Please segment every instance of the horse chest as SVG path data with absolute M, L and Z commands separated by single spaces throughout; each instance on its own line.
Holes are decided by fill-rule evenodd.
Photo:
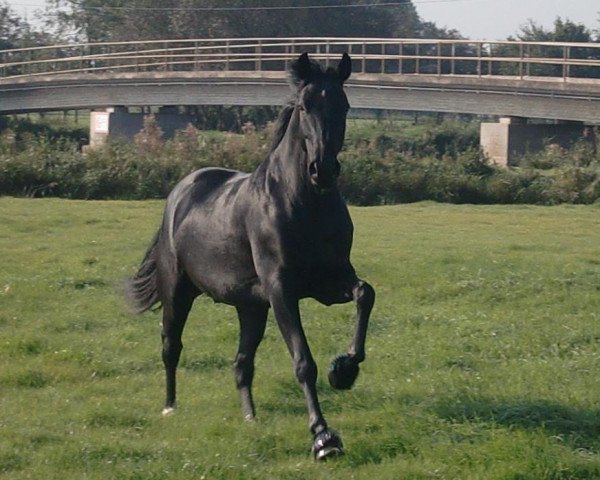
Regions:
M 343 232 L 329 229 L 307 232 L 311 234 L 299 235 L 288 253 L 288 258 L 292 258 L 296 267 L 301 274 L 311 277 L 317 276 L 328 270 L 335 270 L 349 262 L 350 248 L 351 242 Z

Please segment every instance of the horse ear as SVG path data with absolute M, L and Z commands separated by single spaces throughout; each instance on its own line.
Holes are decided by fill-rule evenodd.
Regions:
M 350 56 L 346 53 L 343 53 L 342 59 L 340 61 L 337 68 L 339 78 L 343 84 L 349 77 L 351 73 L 352 68 L 352 64 Z
M 299 57 L 299 58 L 292 62 L 290 68 L 290 72 L 292 81 L 295 86 L 299 86 L 301 84 L 308 84 L 312 79 L 312 68 L 310 60 L 307 52 L 303 52 Z

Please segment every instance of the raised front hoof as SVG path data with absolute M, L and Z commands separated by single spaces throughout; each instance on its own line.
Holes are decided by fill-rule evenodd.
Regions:
M 312 449 L 312 453 L 315 460 L 318 461 L 325 460 L 340 456 L 344 454 L 343 445 L 342 441 L 338 434 L 332 430 L 326 429 L 315 436 L 315 438 Z
M 346 354 L 347 355 L 340 355 L 333 360 L 330 366 L 328 377 L 330 385 L 334 388 L 340 390 L 346 390 L 352 387 L 359 373 L 359 365 L 351 356 Z

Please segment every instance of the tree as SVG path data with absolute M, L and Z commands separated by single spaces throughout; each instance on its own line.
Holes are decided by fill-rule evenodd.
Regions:
M 0 50 L 14 48 L 16 48 L 18 41 L 22 34 L 24 27 L 24 23 L 21 18 L 16 15 L 4 1 L 0 6 Z
M 47 34 L 33 29 L 30 24 L 14 13 L 6 2 L 0 3 L 0 50 L 17 49 L 44 45 L 50 43 L 51 39 Z M 28 61 L 37 59 L 37 57 L 25 52 L 13 52 L 0 56 L 6 61 L 13 62 Z M 13 67 L 5 67 L 4 74 L 18 73 L 20 69 Z
M 411 37 L 418 36 L 420 21 L 411 0 L 395 0 L 396 5 L 389 5 L 389 0 L 352 0 L 350 8 L 347 0 L 329 0 L 325 3 L 314 0 L 230 0 L 225 3 L 221 0 L 162 0 L 159 5 L 153 0 L 49 0 L 46 12 L 48 23 L 58 24 L 63 32 L 70 32 L 79 39 L 88 41 L 197 38 L 306 36 L 334 36 Z M 382 3 L 386 6 L 376 6 Z
M 122 22 L 122 8 L 128 3 L 124 0 L 46 0 L 46 9 L 41 16 L 47 31 L 52 31 L 54 35 L 64 41 L 74 41 L 97 42 L 116 40 L 115 32 Z
M 557 17 L 551 30 L 546 29 L 532 20 L 522 26 L 516 37 L 508 37 L 509 41 L 591 43 L 595 41 L 593 34 L 585 25 L 576 23 L 568 19 Z M 548 46 L 528 47 L 525 53 L 525 57 L 540 58 L 555 58 L 562 59 L 565 54 L 565 47 L 549 45 Z M 580 59 L 585 60 L 600 59 L 600 49 L 576 46 L 570 46 L 567 53 L 570 59 Z M 560 76 L 564 73 L 562 65 L 548 65 L 530 64 L 528 74 L 534 76 Z M 579 65 L 569 67 L 569 75 L 577 77 L 600 77 L 600 72 L 596 68 Z M 499 56 L 511 56 L 516 57 L 521 56 L 518 47 L 503 47 L 494 52 Z M 498 68 L 499 73 L 510 74 L 517 74 L 519 66 L 509 67 L 505 65 Z
M 584 25 L 575 23 L 568 19 L 564 19 L 557 17 L 554 22 L 554 26 L 553 30 L 548 30 L 531 20 L 526 24 L 521 27 L 521 31 L 517 35 L 517 39 L 523 41 L 536 41 L 559 42 L 593 42 L 592 32 Z M 512 37 L 509 37 L 509 40 L 516 40 Z

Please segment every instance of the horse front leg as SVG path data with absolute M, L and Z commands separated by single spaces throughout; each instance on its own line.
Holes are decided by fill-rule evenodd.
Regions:
M 317 367 L 312 355 L 303 329 L 301 324 L 298 301 L 298 297 L 293 295 L 281 282 L 272 291 L 270 298 L 271 304 L 279 327 L 292 358 L 296 377 L 304 392 L 308 409 L 309 421 L 309 426 L 314 438 L 312 450 L 315 459 L 319 460 L 338 455 L 343 453 L 343 444 L 338 434 L 329 428 L 322 414 L 316 391 Z
M 375 292 L 371 285 L 359 278 L 352 288 L 352 296 L 357 308 L 355 331 L 353 339 L 347 354 L 341 355 L 335 358 L 330 367 L 328 378 L 331 386 L 337 389 L 350 389 L 354 383 L 359 373 L 359 364 L 365 360 L 365 344 L 369 320 L 375 299 Z

